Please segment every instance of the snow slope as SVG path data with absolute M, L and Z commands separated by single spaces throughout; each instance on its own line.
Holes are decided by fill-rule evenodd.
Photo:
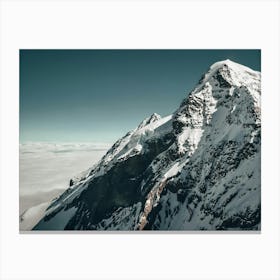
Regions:
M 229 60 L 225 60 L 213 64 L 194 89 L 183 101 L 180 106 L 172 115 L 162 118 L 156 113 L 146 119 L 135 129 L 116 142 L 98 164 L 91 169 L 85 177 L 78 181 L 65 192 L 46 210 L 44 218 L 33 229 L 38 230 L 48 230 L 61 229 L 61 226 L 55 228 L 48 225 L 55 217 L 65 217 L 63 228 L 69 230 L 260 230 L 261 198 L 261 97 L 260 73 Z M 64 215 L 66 211 L 71 211 L 71 215 Z

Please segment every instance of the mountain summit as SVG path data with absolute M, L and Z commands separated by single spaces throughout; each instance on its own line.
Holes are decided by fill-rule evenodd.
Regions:
M 261 123 L 260 97 L 261 93 L 261 73 L 229 60 L 214 63 L 207 73 L 203 75 L 198 84 L 182 102 L 178 109 L 172 115 L 162 118 L 156 113 L 146 119 L 135 129 L 129 132 L 115 143 L 97 165 L 90 169 L 87 174 L 51 203 L 42 220 L 35 226 L 34 230 L 235 230 L 260 230 L 261 210 Z

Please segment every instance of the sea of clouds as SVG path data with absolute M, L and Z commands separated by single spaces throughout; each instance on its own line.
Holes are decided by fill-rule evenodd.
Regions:
M 47 143 L 32 142 L 20 144 L 19 152 L 19 204 L 20 226 L 20 230 L 30 230 L 43 216 L 45 210 L 53 199 L 62 193 L 69 185 L 70 178 L 77 176 L 97 163 L 110 147 L 110 144 L 98 143 Z

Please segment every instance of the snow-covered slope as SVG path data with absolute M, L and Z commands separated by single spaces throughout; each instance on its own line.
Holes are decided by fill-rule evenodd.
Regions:
M 74 184 L 56 200 L 52 204 L 46 211 L 45 217 L 35 226 L 34 230 L 141 230 L 145 229 L 160 230 L 260 230 L 261 196 L 261 163 L 260 158 L 261 154 L 260 73 L 242 65 L 227 60 L 215 63 L 201 79 L 198 84 L 172 115 L 162 118 L 157 113 L 146 119 L 135 129 L 116 142 L 96 166 L 89 170 L 85 177 Z

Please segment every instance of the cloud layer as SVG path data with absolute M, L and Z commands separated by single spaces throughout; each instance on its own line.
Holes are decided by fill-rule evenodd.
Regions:
M 28 143 L 20 144 L 20 153 L 19 170 L 20 174 L 19 187 L 19 214 L 21 215 L 20 230 L 30 230 L 36 221 L 41 218 L 42 214 L 50 201 L 54 198 L 59 195 L 68 187 L 70 179 L 78 175 L 92 166 L 104 155 L 110 146 L 109 144 L 97 143 L 44 143 L 37 142 L 33 143 Z

